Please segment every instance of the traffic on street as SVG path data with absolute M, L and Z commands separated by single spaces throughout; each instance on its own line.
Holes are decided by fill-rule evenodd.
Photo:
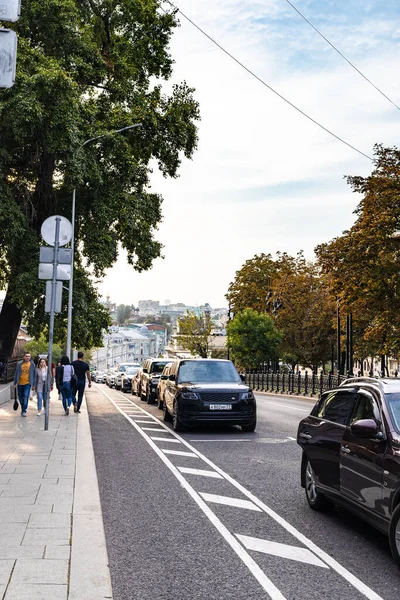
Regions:
M 316 400 L 257 394 L 257 430 L 246 434 L 237 426 L 216 424 L 175 432 L 156 406 L 146 404 L 138 398 L 97 384 L 88 394 L 87 398 L 114 596 L 115 600 L 160 598 L 233 599 L 271 598 L 275 600 L 331 598 L 385 600 L 398 599 L 400 590 L 400 575 L 391 554 L 387 537 L 344 509 L 335 506 L 324 512 L 311 511 L 300 483 L 301 451 L 296 441 L 299 422 L 310 414 Z

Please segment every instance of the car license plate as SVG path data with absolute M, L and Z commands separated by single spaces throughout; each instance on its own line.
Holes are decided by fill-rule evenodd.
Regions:
M 232 408 L 232 404 L 210 404 L 210 410 L 231 410 Z

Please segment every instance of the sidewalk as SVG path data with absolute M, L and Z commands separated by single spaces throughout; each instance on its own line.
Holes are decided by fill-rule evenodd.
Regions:
M 84 401 L 80 414 L 70 413 L 69 417 L 64 416 L 61 403 L 55 390 L 50 405 L 49 431 L 44 431 L 44 415 L 37 417 L 36 402 L 29 402 L 27 418 L 20 417 L 20 410 L 14 412 L 11 401 L 0 406 L 0 600 L 92 600 L 111 599 L 112 595 L 99 494 L 88 415 Z

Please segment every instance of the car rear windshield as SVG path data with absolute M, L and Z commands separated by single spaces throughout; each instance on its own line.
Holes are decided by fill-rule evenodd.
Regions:
M 137 373 L 138 369 L 137 367 L 127 367 L 126 372 L 129 375 L 133 375 Z
M 400 393 L 392 393 L 390 394 L 386 394 L 386 399 L 387 397 L 390 412 L 397 432 L 400 433 Z
M 179 370 L 179 382 L 202 383 L 240 383 L 241 380 L 234 366 L 231 362 L 217 361 L 202 361 L 190 360 L 181 363 Z
M 157 374 L 161 373 L 168 362 L 154 362 L 156 363 L 152 363 L 150 371 L 151 373 L 155 373 Z

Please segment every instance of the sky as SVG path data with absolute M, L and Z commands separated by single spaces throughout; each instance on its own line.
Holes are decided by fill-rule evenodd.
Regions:
M 200 102 L 199 146 L 191 161 L 183 159 L 178 179 L 168 180 L 155 171 L 151 189 L 163 195 L 163 219 L 156 236 L 163 244 L 164 259 L 157 259 L 149 272 L 138 274 L 127 264 L 124 252 L 98 287 L 100 293 L 118 303 L 135 304 L 141 299 L 169 300 L 194 305 L 210 303 L 213 308 L 226 305 L 225 293 L 237 270 L 255 254 L 282 251 L 295 254 L 302 249 L 311 260 L 316 245 L 329 241 L 351 226 L 355 218 L 353 212 L 360 199 L 345 182 L 344 175 L 369 175 L 373 166 L 370 161 L 336 140 L 292 109 L 226 55 L 182 17 L 171 42 L 171 53 L 175 60 L 173 83 L 184 80 L 195 89 L 195 97 Z M 370 157 L 375 143 L 393 146 L 398 140 L 396 125 L 400 119 L 400 112 L 354 71 L 293 9 L 286 0 L 177 0 L 176 5 L 211 36 L 266 82 L 315 119 Z M 398 75 L 400 52 L 400 6 L 398 0 L 292 0 L 298 9 L 370 79 L 394 101 L 400 105 L 400 81 Z

